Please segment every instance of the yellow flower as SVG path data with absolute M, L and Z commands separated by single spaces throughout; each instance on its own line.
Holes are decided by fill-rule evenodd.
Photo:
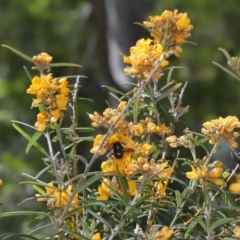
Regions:
M 35 127 L 37 127 L 37 130 L 40 132 L 46 131 L 45 130 L 47 126 L 47 115 L 44 113 L 39 113 L 37 116 L 37 122 L 35 123 Z
M 28 89 L 27 88 L 27 93 L 36 95 L 36 99 L 33 100 L 32 105 L 34 107 L 38 107 L 40 104 L 45 110 L 44 114 L 49 117 L 45 117 L 43 121 L 43 116 L 40 115 L 38 120 L 36 124 L 37 124 L 39 131 L 44 131 L 50 123 L 55 123 L 63 114 L 62 110 L 66 110 L 66 106 L 68 101 L 68 97 L 67 96 L 70 90 L 66 87 L 68 83 L 66 77 L 59 80 L 55 78 L 54 80 L 51 73 L 46 75 L 45 75 L 43 75 L 40 77 L 36 76 L 32 78 L 32 83 Z
M 123 61 L 125 62 L 123 63 L 131 64 L 132 66 L 124 69 L 124 72 L 128 74 L 138 78 L 140 80 L 148 78 L 151 72 L 155 66 L 157 61 L 163 53 L 161 44 L 158 44 L 152 45 L 152 40 L 150 39 L 144 40 L 146 39 L 142 39 L 138 41 L 137 40 L 136 46 L 130 48 L 130 56 L 124 56 Z M 153 80 L 158 80 L 161 76 L 162 70 L 168 65 L 168 61 L 164 60 L 159 67 L 157 71 L 153 74 L 152 79 Z
M 239 133 L 235 131 L 234 132 L 235 128 L 240 128 L 240 123 L 237 117 L 233 116 L 229 116 L 225 118 L 219 117 L 219 119 L 212 120 L 203 124 L 202 133 L 211 137 L 209 141 L 210 144 L 215 144 L 216 142 L 227 141 L 230 147 L 232 148 L 236 148 L 239 146 L 238 145 L 235 141 L 235 140 L 239 135 Z
M 121 113 L 123 109 L 124 109 L 127 104 L 127 102 L 125 101 L 121 101 L 123 102 L 120 102 L 117 108 L 117 110 L 120 114 Z
M 166 140 L 169 144 L 171 147 L 176 148 L 177 148 L 177 147 L 182 145 L 178 138 L 174 135 L 167 137 Z
M 66 110 L 66 106 L 68 101 L 68 98 L 65 96 L 61 94 L 57 95 L 56 96 L 56 103 L 57 107 L 61 110 Z
M 62 115 L 63 114 L 61 110 L 58 108 L 56 109 L 52 111 L 51 110 L 51 115 L 50 122 L 53 123 L 57 121 L 58 121 L 58 120 Z
M 147 143 L 144 143 L 141 147 L 141 152 L 143 156 L 147 156 L 148 155 L 150 150 L 152 149 L 152 145 Z
M 197 170 L 192 164 L 191 166 L 192 170 L 191 172 L 187 172 L 186 175 L 187 178 L 192 179 L 199 180 L 197 179 L 205 178 L 207 173 L 207 167 L 203 166 L 202 165 L 201 170 L 197 171 Z
M 173 11 L 167 11 L 169 10 L 164 11 L 161 15 L 157 16 L 150 16 L 150 22 L 146 21 L 142 23 L 148 28 L 151 33 L 151 36 L 154 37 L 154 43 L 162 43 L 164 40 L 165 35 L 166 37 L 165 48 L 164 51 L 173 50 L 175 55 L 178 56 L 182 51 L 180 44 L 180 43 L 184 42 L 186 38 L 187 38 L 191 35 L 190 32 L 193 28 L 193 25 L 190 24 L 190 20 L 187 16 L 187 13 L 178 13 L 178 12 L 177 8 Z M 168 28 L 165 27 L 168 26 Z
M 102 135 L 97 135 L 95 139 L 93 144 L 93 148 L 89 151 L 94 154 L 94 152 L 95 154 L 97 150 L 98 152 L 99 147 L 102 142 L 104 136 Z M 108 140 L 106 140 L 101 148 L 98 153 L 100 156 L 105 154 L 107 151 L 109 147 Z
M 159 237 L 155 239 L 158 240 L 168 240 L 172 237 L 173 233 L 173 230 L 170 229 L 166 226 L 165 226 L 158 232 L 157 237 Z
M 67 78 L 63 78 L 59 80 L 60 85 L 59 86 L 59 93 L 64 95 L 67 96 L 70 90 L 67 86 L 68 84 Z
M 129 193 L 131 196 L 135 196 L 137 193 L 136 183 L 132 180 L 130 179 L 127 180 L 128 183 Z
M 34 68 L 33 69 L 45 68 L 52 60 L 52 57 L 48 54 L 44 52 L 37 55 L 38 56 L 33 56 L 32 61 L 33 59 L 33 63 L 37 66 Z
M 108 200 L 108 198 L 112 196 L 110 190 L 109 185 L 110 187 L 110 181 L 108 179 L 104 179 L 101 185 L 101 186 L 98 187 L 98 191 L 99 195 L 97 198 L 97 200 Z
M 94 234 L 91 238 L 91 240 L 101 240 L 102 238 L 101 239 L 101 234 L 99 233 Z
M 236 177 L 236 182 L 231 184 L 230 183 L 229 190 L 235 194 L 239 194 L 240 192 L 240 175 L 239 173 Z
M 67 190 L 60 190 L 62 191 L 55 190 L 53 195 L 56 200 L 56 207 L 64 207 L 68 204 L 70 196 L 71 196 L 72 192 L 72 185 L 68 185 L 68 186 Z M 78 201 L 78 196 L 79 195 L 75 194 L 71 203 L 73 205 L 70 208 L 70 210 L 72 210 L 74 206 L 74 208 L 79 208 Z
M 3 183 L 2 179 L 1 178 L 0 181 L 0 187 Z
M 239 221 L 234 228 L 233 230 L 234 234 L 233 236 L 235 239 L 239 239 L 240 237 L 240 226 Z
M 49 182 L 45 188 L 46 189 L 46 193 L 47 194 L 43 195 L 36 194 L 37 200 L 38 201 L 47 201 L 47 205 L 51 208 L 60 207 L 64 207 L 68 204 L 70 196 L 71 196 L 73 191 L 73 187 L 70 183 L 70 185 L 68 185 L 67 189 L 62 188 L 60 189 L 54 188 L 54 184 L 53 182 Z M 70 211 L 74 209 L 78 209 L 81 211 L 83 210 L 81 209 L 80 208 L 78 198 L 78 194 L 75 194 L 71 202 L 71 207 L 69 208 L 69 212 Z

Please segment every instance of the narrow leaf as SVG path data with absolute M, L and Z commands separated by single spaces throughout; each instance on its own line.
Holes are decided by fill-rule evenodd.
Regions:
M 30 57 L 15 49 L 7 45 L 3 44 L 1 46 L 6 48 L 10 50 L 21 57 L 28 61 L 33 62 L 32 59 L 31 57 L 30 59 Z
M 13 240 L 18 239 L 19 239 L 19 237 L 23 238 L 22 237 L 25 239 L 30 239 L 37 240 L 39 239 L 32 236 L 33 235 L 21 234 L 12 234 L 10 235 L 9 235 L 5 237 L 2 238 L 2 240 L 13 239 Z
M 32 146 L 36 143 L 37 143 L 37 141 L 40 137 L 40 135 L 41 137 L 43 133 L 41 132 L 36 132 L 31 138 L 26 148 L 26 153 L 28 153 Z
M 240 81 L 240 78 L 235 74 L 231 71 L 221 65 L 214 61 L 213 60 L 213 64 L 220 68 L 227 73 L 239 81 Z
M 179 210 L 181 208 L 182 200 L 181 193 L 177 190 L 175 190 L 175 195 L 177 207 Z
M 15 124 L 13 124 L 13 127 L 23 136 L 28 140 L 30 141 L 31 140 L 31 136 L 25 132 L 25 131 Z M 46 156 L 48 157 L 48 154 L 42 146 L 36 142 L 32 145 L 34 146 Z
M 62 62 L 64 63 L 52 63 L 48 65 L 51 67 L 83 67 L 81 65 L 73 63 L 66 63 Z
M 231 61 L 231 57 L 228 52 L 224 49 L 222 48 L 218 48 L 218 50 L 219 50 L 224 53 L 224 54 L 228 61 Z
M 225 219 L 220 219 L 215 222 L 211 225 L 210 230 L 209 228 L 210 233 L 216 228 L 219 226 L 221 226 L 228 223 L 232 221 L 234 221 L 234 219 L 232 218 L 223 218 Z
M 89 209 L 88 208 L 88 213 L 90 213 L 94 218 L 98 220 L 102 223 L 109 227 L 109 229 L 111 229 L 111 225 L 103 218 L 101 216 L 94 212 Z
M 102 173 L 98 173 L 98 174 L 90 178 L 89 178 L 82 183 L 74 189 L 73 193 L 79 193 L 86 189 L 88 187 L 95 182 L 102 178 L 103 174 L 102 176 Z
M 160 93 L 162 94 L 158 97 L 157 101 L 161 100 L 166 97 L 170 95 L 169 94 L 175 91 L 182 86 L 182 83 L 179 83 L 170 88 L 165 91 L 166 92 Z
M 49 216 L 49 213 L 42 212 L 36 211 L 14 211 L 12 212 L 8 212 L 2 213 L 0 214 L 0 218 L 7 217 L 23 216 L 41 216 L 39 215 Z
M 201 216 L 203 215 L 199 216 L 191 222 L 192 223 L 188 226 L 187 230 L 184 235 L 184 239 L 188 239 L 188 237 L 193 228 L 200 222 L 203 220 L 203 216 Z
M 106 86 L 107 85 L 102 85 L 103 88 L 107 88 L 110 92 L 116 93 L 122 96 L 123 94 L 124 96 L 124 92 L 120 91 L 119 90 L 112 87 Z
M 36 191 L 42 195 L 45 195 L 46 193 L 42 188 L 37 185 L 33 185 L 33 187 Z
M 167 82 L 168 84 L 171 80 L 172 75 L 174 68 L 174 66 L 172 66 L 169 71 L 167 78 Z
M 129 189 L 128 185 L 127 180 L 125 176 L 121 175 L 120 171 L 119 173 L 118 164 L 116 170 L 116 171 L 119 184 L 120 184 L 122 192 L 123 192 L 123 196 L 126 202 L 129 202 L 130 198 L 128 191 L 128 187 Z
M 63 145 L 62 135 L 60 126 L 56 123 L 55 124 L 55 128 L 57 136 L 57 138 L 61 146 Z
M 137 123 L 137 121 L 139 110 L 139 105 L 140 97 L 137 97 L 135 100 L 133 108 L 133 117 L 134 123 Z

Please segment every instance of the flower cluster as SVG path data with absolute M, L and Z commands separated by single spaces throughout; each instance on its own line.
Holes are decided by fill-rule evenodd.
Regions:
M 210 164 L 207 166 L 204 165 L 205 161 L 206 161 L 206 157 L 204 157 L 203 160 L 197 159 L 196 164 L 191 166 L 192 171 L 186 173 L 186 177 L 189 179 L 200 180 L 200 183 L 203 184 L 203 183 L 207 184 L 207 182 L 211 182 L 217 185 L 218 186 L 223 186 L 225 182 L 224 183 L 223 174 L 223 163 L 220 161 L 216 161 L 211 164 Z
M 36 194 L 37 200 L 38 201 L 45 201 L 47 202 L 47 206 L 51 209 L 57 207 L 62 208 L 64 207 L 68 204 L 70 196 L 72 195 L 73 188 L 72 185 L 68 185 L 67 189 L 64 188 L 58 189 L 54 187 L 54 184 L 55 183 L 51 182 L 47 184 L 47 187 L 45 187 L 46 191 L 46 193 L 42 195 L 40 194 Z M 71 208 L 70 206 L 69 210 L 77 209 L 80 211 L 81 211 L 81 207 L 80 207 L 77 194 L 75 194 L 71 202 Z
M 235 131 L 234 132 L 235 128 L 240 128 L 240 122 L 237 117 L 233 116 L 229 116 L 225 118 L 219 117 L 219 119 L 212 120 L 203 124 L 203 127 L 201 131 L 206 135 L 210 136 L 209 144 L 214 144 L 223 141 L 227 141 L 231 149 L 232 148 L 236 148 L 239 146 L 238 145 L 235 141 L 235 140 L 239 135 L 239 133 Z
M 111 181 L 109 179 L 105 178 L 102 183 L 98 188 L 98 195 L 97 200 L 107 200 L 114 195 L 112 193 L 113 190 L 119 193 L 120 194 L 122 194 L 122 191 L 120 187 L 118 182 L 117 182 L 115 178 Z M 131 196 L 135 196 L 137 192 L 136 185 L 136 184 L 133 180 L 129 179 L 127 179 L 128 187 L 128 191 Z
M 100 200 L 106 200 L 112 196 L 111 189 L 121 194 L 121 190 L 119 185 L 114 177 L 116 177 L 118 172 L 122 175 L 126 176 L 128 184 L 128 190 L 130 195 L 133 196 L 136 194 L 136 183 L 130 178 L 133 176 L 138 176 L 139 181 L 146 178 L 156 175 L 156 181 L 150 184 L 155 192 L 152 196 L 164 196 L 165 188 L 163 182 L 171 176 L 172 170 L 167 161 L 160 163 L 155 161 L 155 159 L 149 159 L 149 154 L 152 148 L 152 144 L 149 143 L 142 138 L 154 134 L 158 134 L 159 136 L 163 136 L 169 133 L 169 128 L 164 124 L 157 125 L 152 118 L 148 118 L 139 121 L 139 123 L 128 122 L 123 115 L 119 118 L 120 114 L 127 102 L 120 102 L 116 109 L 109 108 L 104 111 L 103 116 L 96 112 L 93 114 L 89 114 L 90 119 L 94 122 L 91 124 L 95 127 L 103 126 L 109 129 L 115 122 L 117 118 L 119 120 L 114 127 L 112 133 L 107 136 L 103 143 L 104 135 L 97 135 L 93 143 L 93 147 L 90 151 L 94 153 L 98 152 L 99 155 L 103 155 L 109 152 L 110 154 L 107 160 L 102 162 L 101 169 L 105 176 L 113 176 L 112 180 L 108 179 L 104 179 L 98 190 L 99 195 L 97 199 Z M 116 143 L 120 147 L 118 148 L 114 147 Z
M 161 44 L 152 44 L 153 41 L 150 39 L 144 40 L 146 39 L 142 39 L 138 41 L 137 40 L 136 46 L 130 48 L 130 56 L 124 56 L 123 61 L 127 64 L 131 64 L 132 66 L 124 69 L 124 72 L 140 80 L 148 78 L 152 70 L 153 70 L 157 63 L 157 61 L 163 53 L 163 49 Z M 169 61 L 163 60 L 157 70 L 153 73 L 152 80 L 158 80 L 161 76 L 163 68 L 167 66 Z
M 154 44 L 160 43 L 165 46 L 165 51 L 173 50 L 175 55 L 179 56 L 182 51 L 181 45 L 180 44 L 184 42 L 186 38 L 187 38 L 191 35 L 190 31 L 193 29 L 193 25 L 190 24 L 190 20 L 187 16 L 187 13 L 178 13 L 178 10 L 170 11 L 166 10 L 159 16 L 153 16 L 155 17 L 150 16 L 150 22 L 146 21 L 142 23 L 148 28 L 151 33 L 151 35 L 154 39 Z
M 33 56 L 32 60 L 35 66 L 32 69 L 41 71 L 49 67 L 50 62 L 52 61 L 52 57 L 48 54 L 44 52 L 37 55 L 38 56 Z
M 33 77 L 31 86 L 27 89 L 27 93 L 30 94 L 36 95 L 36 99 L 34 99 L 32 103 L 32 107 L 43 107 L 43 109 L 37 116 L 37 121 L 35 124 L 39 132 L 43 132 L 48 127 L 58 121 L 63 114 L 66 109 L 66 106 L 68 102 L 68 94 L 70 90 L 67 86 L 68 82 L 66 78 L 56 79 L 58 78 L 53 78 L 51 73 L 40 77 L 36 76 Z M 50 56 L 45 59 L 43 55 L 33 62 L 37 62 L 42 65 L 49 61 Z

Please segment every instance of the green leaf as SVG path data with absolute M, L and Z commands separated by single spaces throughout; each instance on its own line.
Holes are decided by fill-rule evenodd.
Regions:
M 175 195 L 177 207 L 179 210 L 181 208 L 182 200 L 181 193 L 177 190 L 175 190 Z
M 62 62 L 64 63 L 52 63 L 48 65 L 51 67 L 83 67 L 81 65 L 73 63 L 66 63 Z
M 225 219 L 220 219 L 213 223 L 210 228 L 209 231 L 210 233 L 216 228 L 219 226 L 221 226 L 233 221 L 235 220 L 232 218 L 223 218 Z
M 116 170 L 118 181 L 121 187 L 121 189 L 123 193 L 124 200 L 127 202 L 131 201 L 130 200 L 129 192 L 128 191 L 129 189 L 127 180 L 125 176 L 121 175 L 120 171 L 119 173 L 118 165 L 117 164 Z
M 30 57 L 15 49 L 7 45 L 3 44 L 1 46 L 6 48 L 10 50 L 21 57 L 28 61 L 33 62 L 32 59 L 31 57 L 30 59 Z
M 20 239 L 15 237 L 21 237 L 22 238 L 23 237 L 25 239 L 30 239 L 37 240 L 39 239 L 32 236 L 33 235 L 21 234 L 13 234 L 9 235 L 5 237 L 2 238 L 2 240 L 13 239 L 13 240 L 18 239 Z
M 41 132 L 36 132 L 31 138 L 26 148 L 26 153 L 28 153 L 32 146 L 36 143 L 37 143 L 37 141 L 40 137 L 40 135 L 41 137 L 43 133 Z
M 57 138 L 61 146 L 63 145 L 62 134 L 61 129 L 59 125 L 60 124 L 55 123 L 55 127 Z
M 161 94 L 157 99 L 157 101 L 161 100 L 166 97 L 170 95 L 168 94 L 170 94 L 175 91 L 182 86 L 182 83 L 179 83 L 177 84 L 172 87 L 168 89 L 162 93 Z
M 81 183 L 81 185 L 77 185 L 74 189 L 73 193 L 77 194 L 78 193 L 82 192 L 84 190 L 92 184 L 97 181 L 103 177 L 103 174 L 101 173 L 99 173 L 95 175 L 94 176 L 89 178 Z
M 38 211 L 14 211 L 10 212 L 0 213 L 0 218 L 8 217 L 23 216 L 49 216 L 49 213 L 42 212 Z
M 84 157 L 80 155 L 72 154 L 68 154 L 66 155 L 70 158 L 78 159 L 84 163 L 85 165 L 88 164 L 88 160 Z
M 94 212 L 89 209 L 86 211 L 91 214 L 95 219 L 94 220 L 96 219 L 100 221 L 102 223 L 109 227 L 109 229 L 111 229 L 111 225 L 103 218 L 97 213 Z
M 107 88 L 110 92 L 116 93 L 122 96 L 123 95 L 125 95 L 124 92 L 120 91 L 119 90 L 112 87 L 106 86 L 107 85 L 102 85 L 103 88 Z
M 203 215 L 199 216 L 191 222 L 189 226 L 188 225 L 187 230 L 184 235 L 184 239 L 187 239 L 189 235 L 192 230 L 198 223 L 202 221 L 204 217 L 202 216 Z
M 213 60 L 213 64 L 220 68 L 227 73 L 239 81 L 240 81 L 240 78 L 234 73 L 221 65 L 214 61 Z
M 74 140 L 78 140 L 79 142 L 86 141 L 93 141 L 96 139 L 92 136 L 87 136 L 89 137 L 77 137 L 72 139 Z
M 21 128 L 15 124 L 14 123 L 12 124 L 15 129 L 24 137 L 29 141 L 31 141 L 32 137 L 28 134 Z M 42 146 L 36 142 L 34 142 L 33 145 L 34 146 L 41 152 L 46 156 L 48 157 L 49 156 L 48 154 Z
M 33 187 L 36 191 L 42 195 L 45 195 L 46 193 L 46 191 L 45 191 L 40 187 L 37 185 L 33 185 Z
M 228 52 L 224 49 L 222 48 L 218 48 L 218 50 L 219 50 L 224 53 L 224 54 L 227 59 L 227 60 L 231 62 L 232 61 L 231 57 Z
M 133 111 L 133 119 L 134 123 L 137 123 L 138 116 L 139 110 L 139 105 L 140 97 L 137 97 L 134 102 Z
M 174 66 L 172 66 L 169 71 L 167 78 L 167 82 L 168 84 L 171 80 L 172 75 L 174 68 Z

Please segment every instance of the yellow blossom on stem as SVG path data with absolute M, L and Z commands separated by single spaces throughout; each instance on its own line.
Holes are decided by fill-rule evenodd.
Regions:
M 127 181 L 128 183 L 129 193 L 131 196 L 135 196 L 137 193 L 137 189 L 136 184 L 133 180 L 129 179 Z
M 110 181 L 108 179 L 104 179 L 102 183 L 98 188 L 99 197 L 98 195 L 97 200 L 109 200 L 107 199 L 113 195 L 111 194 L 109 186 L 110 186 Z
M 42 69 L 46 68 L 51 61 L 52 61 L 52 57 L 48 54 L 44 52 L 39 54 L 38 55 L 33 57 L 32 59 L 34 64 L 35 64 L 36 67 L 33 67 L 33 69 Z
M 130 48 L 130 56 L 124 56 L 123 61 L 127 64 L 131 64 L 131 67 L 126 68 L 125 67 L 124 72 L 130 75 L 139 79 L 140 80 L 148 78 L 152 70 L 153 70 L 157 63 L 157 61 L 163 53 L 162 47 L 161 44 L 159 44 L 153 45 L 151 39 L 142 39 L 138 41 L 137 40 L 136 46 Z M 168 61 L 164 60 L 160 65 L 156 72 L 153 75 L 152 80 L 158 80 L 161 76 L 163 68 L 164 68 L 168 65 Z
M 48 206 L 51 208 L 60 207 L 65 207 L 68 203 L 73 191 L 73 187 L 71 184 L 67 186 L 67 189 L 63 188 L 60 189 L 54 188 L 54 184 L 53 182 L 49 182 L 45 188 L 46 189 L 46 193 L 47 194 L 43 195 L 36 194 L 37 200 L 38 201 L 46 201 Z M 69 212 L 70 211 L 74 209 L 78 209 L 81 211 L 79 204 L 78 195 L 79 194 L 75 194 L 71 202 L 71 207 L 69 208 Z
M 178 13 L 178 12 L 177 8 L 173 11 L 169 11 L 169 10 L 164 11 L 161 15 L 154 16 L 150 16 L 150 21 L 144 21 L 143 24 L 148 28 L 151 33 L 151 35 L 154 39 L 154 43 L 160 43 L 165 44 L 165 51 L 168 50 L 173 50 L 175 55 L 179 56 L 182 51 L 181 46 L 180 44 L 185 41 L 185 39 L 189 37 L 191 35 L 190 31 L 193 29 L 193 25 L 190 24 L 190 20 L 187 16 L 187 13 Z M 164 38 L 166 35 L 166 39 Z
M 91 240 L 101 240 L 102 238 L 101 239 L 101 234 L 99 233 L 95 233 L 91 238 Z
M 166 226 L 164 226 L 156 235 L 157 238 L 155 239 L 157 240 L 157 239 L 161 240 L 159 239 L 164 240 L 168 240 L 172 237 L 173 233 L 173 230 L 170 229 Z
M 47 120 L 48 122 L 47 118 L 47 115 L 44 113 L 39 113 L 37 116 L 37 123 L 36 121 L 35 126 L 39 132 L 41 132 L 45 131 L 45 130 L 47 126 Z
M 191 172 L 187 172 L 186 175 L 187 178 L 192 179 L 198 180 L 202 178 L 205 178 L 207 174 L 207 167 L 203 166 L 201 166 L 201 170 L 197 170 L 192 164 L 191 166 L 192 170 Z
M 235 194 L 239 194 L 240 192 L 240 175 L 239 173 L 236 177 L 236 182 L 230 184 L 229 189 L 229 190 Z
M 93 144 L 93 148 L 89 151 L 94 154 L 95 153 L 98 151 L 100 144 L 101 144 L 104 137 L 103 135 L 97 135 L 95 139 Z M 100 156 L 106 153 L 109 147 L 108 140 L 106 140 L 101 148 L 98 153 Z
M 227 141 L 231 149 L 232 148 L 236 148 L 239 146 L 238 145 L 235 141 L 235 139 L 239 136 L 239 132 L 233 131 L 237 128 L 240 128 L 240 122 L 237 117 L 233 116 L 229 116 L 225 118 L 219 117 L 219 119 L 212 120 L 203 124 L 202 133 L 211 137 L 209 141 L 210 144 L 214 144 L 218 142 L 225 141 Z
M 54 80 L 52 77 L 51 73 L 46 75 L 42 75 L 41 77 L 36 76 L 32 78 L 32 83 L 28 89 L 26 93 L 36 95 L 36 99 L 34 99 L 32 103 L 32 107 L 37 107 L 41 105 L 44 109 L 44 113 L 40 113 L 37 120 L 36 126 L 40 132 L 44 131 L 50 123 L 51 124 L 57 122 L 62 115 L 66 108 L 68 101 L 68 94 L 70 90 L 67 87 L 68 82 L 66 78 L 63 78 L 59 80 L 55 78 Z

